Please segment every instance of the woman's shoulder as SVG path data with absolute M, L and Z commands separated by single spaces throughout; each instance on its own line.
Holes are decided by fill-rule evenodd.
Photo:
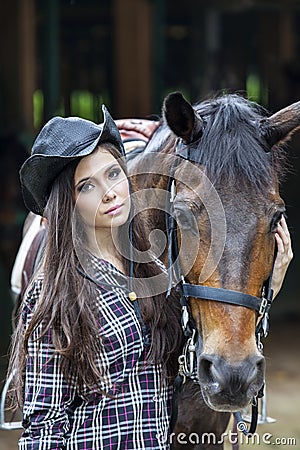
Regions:
M 44 278 L 44 274 L 43 272 L 39 272 L 39 273 L 35 275 L 31 282 L 29 284 L 25 294 L 25 297 L 31 297 L 40 293 L 42 289 Z
M 41 295 L 43 285 L 44 275 L 43 273 L 39 273 L 39 274 L 35 276 L 33 280 L 30 282 L 24 295 L 22 311 L 23 319 L 27 316 L 28 313 L 32 313 Z

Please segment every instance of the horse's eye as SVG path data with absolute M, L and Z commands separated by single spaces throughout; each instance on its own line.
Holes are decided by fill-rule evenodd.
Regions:
M 192 210 L 184 204 L 177 204 L 174 208 L 174 212 L 177 223 L 180 229 L 189 231 L 193 234 L 197 235 L 198 233 L 198 229 L 196 220 L 195 215 L 194 215 Z
M 272 218 L 270 226 L 270 231 L 273 233 L 275 233 L 277 229 L 278 224 L 282 217 L 285 213 L 285 210 L 280 210 L 276 211 Z
M 174 211 L 176 220 L 179 225 L 184 228 L 188 228 L 190 220 L 190 211 L 186 208 L 176 208 Z

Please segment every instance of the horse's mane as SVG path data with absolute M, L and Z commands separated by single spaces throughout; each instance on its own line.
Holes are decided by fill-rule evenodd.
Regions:
M 275 146 L 271 150 L 259 128 L 259 120 L 269 115 L 263 107 L 236 94 L 227 94 L 193 105 L 204 121 L 202 137 L 194 143 L 188 144 L 196 158 L 196 162 L 205 167 L 206 173 L 214 184 L 236 182 L 240 186 L 250 185 L 254 188 L 262 190 L 274 182 L 274 175 L 281 179 L 286 167 L 285 154 L 281 147 Z M 174 136 L 164 120 L 145 149 L 149 151 L 161 151 L 161 147 L 165 147 L 165 152 L 170 153 L 170 145 L 174 150 Z
M 232 94 L 222 96 L 210 101 L 203 102 L 195 106 L 204 121 L 203 134 L 198 144 L 199 162 L 204 165 L 209 176 L 215 182 L 227 180 L 234 180 L 241 184 L 249 183 L 254 187 L 261 189 L 265 188 L 274 178 L 274 172 L 279 178 L 284 172 L 284 154 L 281 148 L 275 147 L 271 150 L 261 132 L 259 124 L 261 119 L 269 115 L 264 108 L 237 95 Z

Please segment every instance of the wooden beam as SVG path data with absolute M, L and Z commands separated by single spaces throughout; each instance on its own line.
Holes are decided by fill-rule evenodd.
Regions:
M 19 70 L 19 44 L 18 31 L 19 25 L 18 8 L 18 0 L 5 0 L 1 3 L 0 26 L 1 31 L 0 52 L 1 68 L 0 91 L 0 133 L 3 134 L 17 133 L 21 127 L 20 110 L 20 97 L 18 76 Z
M 152 89 L 151 74 L 152 33 L 151 2 L 148 0 L 115 0 L 113 9 L 114 25 L 114 66 L 115 80 L 114 105 L 113 109 L 114 115 L 119 117 L 140 116 L 144 117 L 151 113 L 151 105 Z
M 19 35 L 20 54 L 19 63 L 20 94 L 21 98 L 20 104 L 23 126 L 23 131 L 30 134 L 34 132 L 33 109 L 33 95 L 36 88 L 36 56 L 35 47 L 36 37 L 35 14 L 35 0 L 20 0 L 19 13 L 20 20 Z
M 44 50 L 43 71 L 44 71 L 43 79 L 44 101 L 44 121 L 46 121 L 57 114 L 59 106 L 59 86 L 60 82 L 59 67 L 59 53 L 60 49 L 59 30 L 59 0 L 44 0 L 43 4 L 44 10 L 43 9 L 45 22 L 44 27 L 44 37 L 45 41 Z

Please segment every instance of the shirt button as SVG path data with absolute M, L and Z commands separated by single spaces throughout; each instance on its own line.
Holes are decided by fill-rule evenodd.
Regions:
M 153 396 L 153 401 L 156 402 L 161 402 L 162 400 L 161 396 L 160 395 L 157 395 Z

